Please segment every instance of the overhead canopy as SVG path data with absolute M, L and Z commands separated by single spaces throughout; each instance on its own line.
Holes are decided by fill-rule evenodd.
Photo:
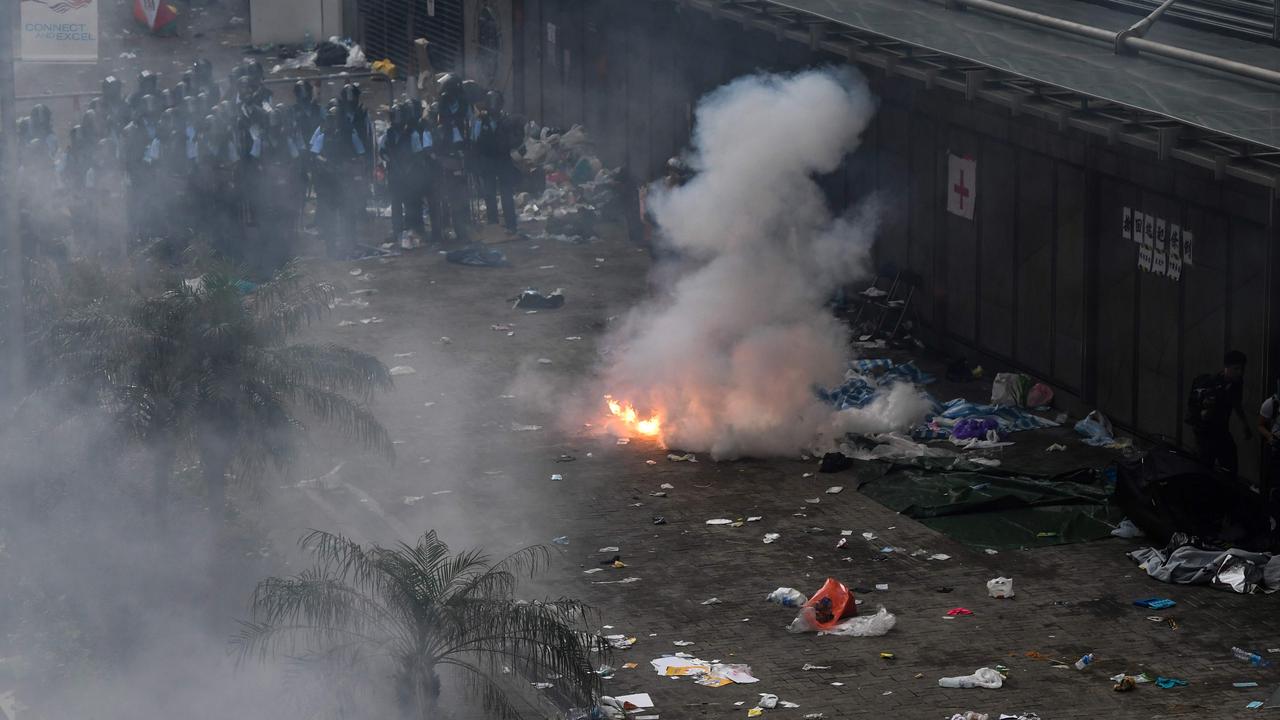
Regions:
M 1280 87 L 1156 56 L 1120 56 L 1106 43 L 973 10 L 953 11 L 932 0 L 766 0 L 772 5 L 1023 77 L 1033 81 L 1173 119 L 1181 123 L 1280 150 Z M 1177 25 L 1161 19 L 1147 34 L 1145 39 L 1280 71 L 1280 48 Z M 1081 2 L 1057 0 L 1001 0 L 1015 7 L 1114 31 L 1127 29 L 1139 16 Z

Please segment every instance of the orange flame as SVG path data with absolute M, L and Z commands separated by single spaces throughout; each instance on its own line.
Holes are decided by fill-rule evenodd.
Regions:
M 605 400 L 610 413 L 619 420 L 629 429 L 642 436 L 660 438 L 661 434 L 661 417 L 656 412 L 646 419 L 642 419 L 640 414 L 630 402 L 614 400 L 612 396 L 606 395 Z

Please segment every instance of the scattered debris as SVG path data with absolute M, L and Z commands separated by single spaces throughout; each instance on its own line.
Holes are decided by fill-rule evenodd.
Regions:
M 1170 599 L 1157 597 L 1135 600 L 1133 604 L 1136 606 L 1156 610 L 1161 610 L 1176 606 L 1176 601 Z
M 564 477 L 560 474 L 553 474 L 549 477 L 551 481 L 562 481 Z
M 691 462 L 695 463 L 698 462 L 695 454 L 691 453 L 680 455 L 672 453 L 673 454 L 668 454 L 667 459 L 673 462 Z
M 472 246 L 447 252 L 446 260 L 451 263 L 477 267 L 500 267 L 508 264 L 506 256 L 501 252 L 495 249 Z
M 1004 679 L 997 671 L 991 668 L 984 667 L 977 670 L 972 674 L 967 676 L 944 677 L 939 680 L 939 686 L 946 688 L 979 688 L 998 689 L 1003 685 Z
M 515 299 L 513 308 L 522 309 L 557 309 L 563 307 L 565 300 L 562 289 L 558 288 L 552 292 L 545 295 L 533 289 L 528 289 L 524 291 Z
M 729 519 L 721 518 L 707 520 L 705 524 L 710 525 L 718 526 L 723 525 L 730 525 L 734 523 L 734 521 Z
M 1013 578 L 997 577 L 988 581 L 986 586 L 990 597 L 998 599 L 1009 599 L 1015 596 L 1013 585 Z
M 569 539 L 565 536 L 559 536 L 552 539 L 552 543 L 559 545 L 569 545 Z
M 720 604 L 723 602 L 717 597 L 712 597 L 708 599 L 700 603 L 700 604 L 705 606 L 710 605 Z
M 1067 446 L 1059 443 L 1054 443 L 1046 448 L 1046 452 L 1062 452 L 1067 450 Z
M 538 425 L 528 425 L 516 423 L 513 423 L 511 427 L 512 431 L 519 432 L 527 432 L 538 431 L 542 429 L 542 426 Z
M 767 533 L 764 535 L 763 542 L 766 544 L 771 544 L 775 542 L 781 538 L 781 535 L 778 533 Z
M 826 494 L 839 494 L 844 489 L 843 486 L 833 486 L 826 489 Z
M 804 605 L 808 602 L 808 597 L 794 588 L 780 587 L 766 596 L 766 601 L 775 603 L 785 607 L 800 607 Z
M 424 499 L 425 499 L 425 496 L 405 496 L 402 501 L 406 506 L 411 506 Z
M 415 374 L 416 370 L 409 366 L 396 366 L 390 369 L 389 374 L 393 376 L 402 376 Z

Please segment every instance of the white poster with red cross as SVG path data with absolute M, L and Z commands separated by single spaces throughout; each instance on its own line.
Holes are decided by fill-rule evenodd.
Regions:
M 959 156 L 949 153 L 949 164 L 947 198 L 947 211 L 955 215 L 972 220 L 974 215 L 974 207 L 976 203 L 976 160 L 968 156 Z

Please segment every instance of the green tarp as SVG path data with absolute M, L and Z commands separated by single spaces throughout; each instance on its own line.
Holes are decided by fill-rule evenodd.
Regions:
M 964 543 L 984 548 L 1005 549 L 1063 544 L 1106 538 L 1124 515 L 1112 501 L 1100 471 L 1084 470 L 1051 477 L 1009 473 L 994 469 L 967 470 L 928 462 L 915 464 L 888 464 L 873 477 L 864 477 L 858 491 L 885 506 Z

